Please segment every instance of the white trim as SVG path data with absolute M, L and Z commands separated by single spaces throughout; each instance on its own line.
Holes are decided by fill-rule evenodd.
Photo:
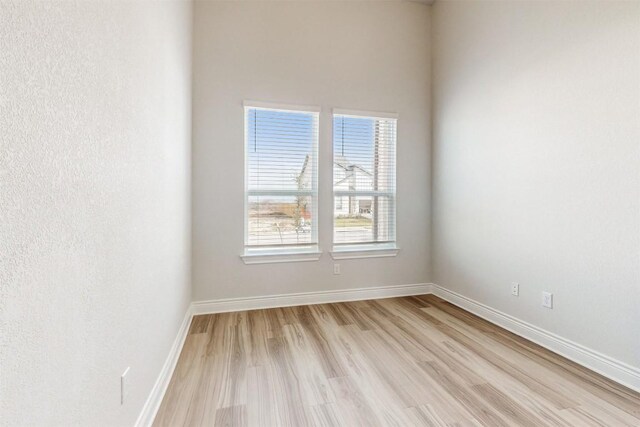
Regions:
M 151 427 L 172 377 L 188 333 L 192 318 L 192 310 L 193 304 L 190 304 L 186 312 L 180 328 L 163 366 L 151 391 L 143 407 L 135 424 L 136 427 Z
M 316 250 L 314 251 L 269 252 L 260 253 L 256 252 L 252 253 L 248 252 L 240 256 L 245 264 L 260 264 L 275 263 L 298 262 L 304 262 L 317 261 L 322 257 L 322 252 Z
M 397 113 L 385 112 L 376 112 L 357 110 L 342 109 L 334 107 L 332 111 L 333 115 L 337 115 L 355 117 L 361 117 L 383 119 L 393 119 L 397 120 L 399 116 Z
M 251 108 L 264 109 L 275 110 L 294 111 L 298 112 L 319 113 L 321 112 L 321 106 L 309 106 L 288 104 L 284 104 L 268 102 L 250 100 L 246 100 L 242 102 L 244 108 Z
M 640 392 L 640 369 L 632 366 L 543 329 L 464 296 L 434 284 L 432 288 L 435 295 L 486 320 L 579 364 L 635 391 Z
M 288 294 L 240 298 L 235 298 L 194 302 L 192 305 L 194 314 L 205 314 L 260 309 L 339 302 L 375 299 L 405 296 L 429 294 L 432 289 L 430 284 L 422 284 L 404 285 L 335 290 Z
M 391 247 L 384 245 L 377 247 L 374 245 L 352 245 L 354 246 L 334 247 L 331 255 L 334 260 L 355 259 L 387 257 L 396 257 L 400 249 L 395 246 Z

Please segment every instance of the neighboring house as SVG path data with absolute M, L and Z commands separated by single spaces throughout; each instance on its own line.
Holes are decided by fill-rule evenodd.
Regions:
M 334 172 L 334 191 L 371 191 L 373 188 L 373 174 L 359 165 L 350 163 L 346 157 L 337 155 L 334 159 L 333 174 Z M 334 215 L 356 215 L 371 216 L 371 197 L 363 196 L 345 196 L 336 196 L 334 202 Z
M 371 191 L 373 188 L 373 174 L 359 165 L 351 164 L 345 156 L 337 156 L 334 160 L 333 175 L 334 173 L 334 191 Z M 335 197 L 334 206 L 334 215 L 356 215 L 371 216 L 371 197 L 363 196 L 344 196 Z M 300 190 L 309 188 L 311 176 L 308 172 L 308 157 L 307 157 L 297 178 L 298 186 Z

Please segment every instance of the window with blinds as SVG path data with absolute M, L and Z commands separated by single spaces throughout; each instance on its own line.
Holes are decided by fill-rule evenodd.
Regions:
M 246 154 L 245 183 L 245 252 L 249 253 L 253 250 L 263 251 L 268 249 L 294 251 L 310 250 L 317 245 L 317 193 L 318 112 L 285 108 L 273 108 L 245 103 L 245 150 Z
M 396 187 L 396 118 L 342 112 L 335 110 L 333 118 L 333 187 L 334 206 L 333 220 L 334 246 L 337 250 L 353 245 L 367 245 L 395 247 Z

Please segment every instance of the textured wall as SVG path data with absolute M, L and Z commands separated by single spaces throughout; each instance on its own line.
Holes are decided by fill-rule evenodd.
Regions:
M 196 1 L 194 17 L 193 265 L 194 300 L 288 293 L 427 282 L 429 277 L 430 199 L 429 46 L 430 8 L 423 4 L 407 2 L 222 2 Z M 244 124 L 242 102 L 247 99 L 302 105 L 321 105 L 319 163 L 319 239 L 324 255 L 319 262 L 258 265 L 244 265 L 239 256 L 243 252 Z M 396 258 L 340 261 L 342 275 L 334 276 L 330 254 L 332 235 L 332 162 L 331 107 L 362 110 L 398 112 L 398 241 L 401 251 Z
M 640 2 L 541 2 L 537 1 L 499 2 L 437 2 L 433 8 L 434 17 L 434 266 L 436 283 L 634 366 L 640 367 L 640 284 Z M 554 292 L 554 310 L 541 307 L 541 290 Z M 510 296 L 511 281 L 520 282 L 520 297 Z
M 190 300 L 189 265 L 190 239 L 190 63 L 191 5 L 185 2 L 35 2 L 19 0 L 0 4 L 0 425 L 133 425 L 169 351 Z M 127 366 L 131 366 L 129 400 L 120 406 L 119 377 Z

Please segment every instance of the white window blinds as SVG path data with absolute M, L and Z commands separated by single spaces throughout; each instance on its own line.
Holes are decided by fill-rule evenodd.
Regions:
M 245 249 L 248 253 L 253 249 L 304 249 L 317 245 L 317 169 L 318 135 L 318 112 L 289 109 L 269 108 L 245 103 L 245 148 L 246 156 L 245 179 Z
M 396 189 L 396 119 L 334 112 L 333 121 L 333 146 L 334 246 L 370 244 L 380 245 L 384 244 L 395 245 Z

